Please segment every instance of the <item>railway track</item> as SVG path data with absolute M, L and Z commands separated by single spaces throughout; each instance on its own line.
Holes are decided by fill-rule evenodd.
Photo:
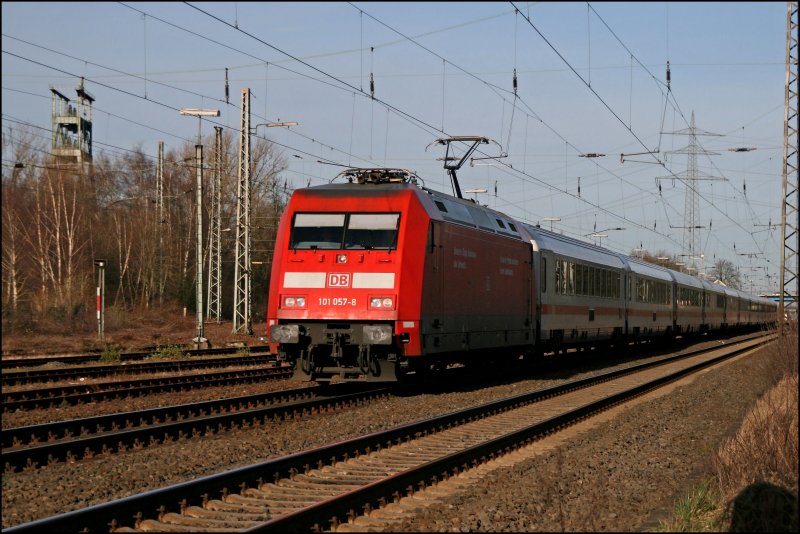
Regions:
M 72 405 L 82 403 L 97 402 L 108 399 L 132 397 L 167 391 L 183 390 L 201 387 L 207 387 L 280 378 L 288 378 L 292 376 L 292 370 L 290 366 L 274 362 L 251 369 L 244 369 L 212 373 L 173 375 L 156 378 L 106 382 L 102 383 L 90 383 L 82 385 L 63 385 L 45 388 L 2 391 L 2 406 L 4 414 L 16 410 L 37 409 L 46 409 L 63 405 Z
M 2 388 L 41 383 L 65 381 L 80 379 L 97 378 L 106 376 L 185 371 L 195 369 L 205 369 L 219 367 L 227 367 L 264 365 L 276 361 L 274 356 L 268 353 L 260 355 L 234 356 L 219 358 L 208 358 L 185 360 L 173 360 L 151 361 L 139 363 L 131 363 L 96 365 L 83 365 L 74 367 L 54 369 L 29 369 L 17 371 L 7 371 L 2 373 Z
M 384 387 L 364 387 L 360 384 L 342 384 L 329 387 L 310 387 L 165 407 L 6 429 L 2 430 L 2 457 L 5 472 L 9 473 L 19 470 L 30 470 L 60 462 L 71 462 L 90 459 L 95 456 L 123 453 L 130 449 L 139 449 L 189 437 L 198 438 L 235 429 L 256 426 L 271 420 L 296 419 L 305 415 L 337 411 L 388 395 L 392 389 Z
M 55 362 L 65 364 L 75 365 L 101 361 L 103 355 L 99 352 L 81 354 L 70 354 L 60 355 L 56 354 L 8 357 L 4 355 L 0 360 L 0 369 L 5 370 L 24 367 L 32 367 L 50 364 Z M 230 354 L 235 354 L 240 351 L 242 347 L 223 347 L 207 349 L 193 349 L 180 347 L 180 351 L 191 357 L 197 357 Z M 136 352 L 127 352 L 119 354 L 119 358 L 122 362 L 139 361 L 152 357 L 158 351 L 157 346 Z M 269 345 L 248 346 L 248 353 L 253 354 L 269 353 Z
M 769 336 L 675 356 L 525 394 L 349 440 L 119 500 L 12 527 L 7 532 L 37 532 L 41 530 L 107 531 L 109 526 L 129 530 L 207 530 L 213 528 L 267 532 L 322 530 L 356 530 L 389 525 L 402 506 L 394 503 L 429 486 L 570 425 L 675 380 L 768 343 L 775 337 Z

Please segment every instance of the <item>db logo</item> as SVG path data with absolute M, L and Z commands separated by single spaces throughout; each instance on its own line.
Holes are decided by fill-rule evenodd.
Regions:
M 349 287 L 350 285 L 351 273 L 328 273 L 327 282 L 327 287 Z

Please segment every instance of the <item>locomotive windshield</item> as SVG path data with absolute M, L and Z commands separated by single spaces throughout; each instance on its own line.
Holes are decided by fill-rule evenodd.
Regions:
M 297 213 L 294 218 L 290 240 L 290 249 L 327 249 L 331 250 L 354 249 L 366 249 L 391 250 L 396 249 L 399 217 L 399 213 Z

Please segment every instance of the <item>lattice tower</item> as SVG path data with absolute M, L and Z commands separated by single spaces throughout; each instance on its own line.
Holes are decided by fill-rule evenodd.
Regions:
M 674 154 L 688 154 L 687 171 L 673 176 L 682 180 L 686 185 L 684 220 L 683 255 L 686 259 L 685 263 L 687 270 L 696 274 L 699 270 L 697 266 L 697 260 L 701 259 L 701 252 L 699 248 L 699 230 L 703 228 L 699 216 L 699 202 L 698 181 L 708 181 L 723 180 L 725 179 L 705 174 L 699 171 L 697 165 L 697 158 L 699 154 L 710 156 L 720 154 L 705 149 L 699 144 L 697 137 L 701 135 L 706 136 L 717 136 L 721 135 L 701 130 L 696 127 L 694 110 L 693 110 L 689 128 L 673 132 L 672 135 L 689 135 L 689 143 L 686 147 L 670 152 Z M 671 177 L 659 177 L 662 179 Z
M 215 126 L 215 152 L 214 175 L 211 186 L 212 209 L 209 230 L 209 257 L 207 314 L 208 319 L 214 318 L 218 323 L 221 318 L 221 301 L 220 297 L 221 291 L 221 176 L 222 164 L 222 127 Z
M 236 257 L 235 274 L 235 285 L 233 319 L 233 333 L 252 334 L 251 313 L 251 266 L 250 255 L 251 245 L 250 222 L 251 197 L 250 154 L 250 93 L 249 88 L 242 88 L 241 111 L 238 198 L 237 209 L 237 234 L 235 252 Z
M 800 220 L 798 208 L 798 126 L 798 42 L 800 32 L 798 24 L 798 2 L 787 2 L 786 72 L 784 128 L 783 181 L 782 188 L 783 198 L 781 220 L 782 247 L 780 273 L 780 295 L 778 313 L 778 321 L 780 332 L 784 330 L 784 315 L 788 313 L 797 318 L 798 274 L 798 250 L 800 250 Z

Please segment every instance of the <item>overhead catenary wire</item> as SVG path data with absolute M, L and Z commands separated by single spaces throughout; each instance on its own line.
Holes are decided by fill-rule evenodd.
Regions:
M 462 72 L 487 86 L 497 94 L 503 101 L 507 102 L 498 91 L 503 90 L 492 84 L 487 82 L 476 75 L 449 61 L 445 58 L 427 47 L 419 43 L 414 39 L 407 36 L 403 33 L 363 10 L 352 4 L 353 7 L 387 28 L 404 37 L 414 44 L 438 58 L 442 59 L 443 64 L 449 63 Z M 569 144 L 568 141 L 559 135 L 560 138 Z M 539 122 L 544 122 L 540 118 L 536 117 L 541 121 Z M 533 116 L 537 116 L 534 112 Z
M 111 89 L 120 91 L 127 94 L 141 98 L 143 98 L 142 97 L 133 93 L 132 93 L 115 88 L 106 84 L 103 84 L 99 82 L 94 82 L 100 85 L 104 85 L 110 88 Z M 155 101 L 151 99 L 147 99 L 148 101 L 157 103 L 159 102 Z M 165 104 L 159 103 L 160 104 L 166 107 L 170 107 L 169 106 Z M 61 72 L 66 72 L 59 69 L 55 69 L 53 70 L 58 70 Z M 34 62 L 40 64 L 42 64 L 38 62 Z M 391 107 L 395 110 L 396 108 Z M 22 56 L 17 56 L 19 57 L 22 58 L 21 57 Z M 23 58 L 22 59 L 26 59 L 28 58 Z M 178 109 L 176 108 L 171 108 L 174 109 Z M 325 159 L 327 158 L 323 158 L 321 159 Z M 71 73 L 66 73 L 69 74 Z
M 109 89 L 115 91 L 153 103 L 170 109 L 178 112 L 180 108 L 169 105 L 150 98 L 146 98 L 143 96 L 100 82 L 93 78 L 87 77 L 86 80 Z M 79 77 L 78 75 L 50 65 L 3 50 L 3 52 L 18 58 L 56 71 L 74 77 Z M 173 89 L 214 101 L 218 101 L 224 104 L 225 102 L 220 99 L 216 99 L 207 95 L 202 95 L 198 93 L 184 89 L 171 86 L 165 84 L 161 84 Z M 89 63 L 88 61 L 55 51 L 48 49 L 49 51 L 69 57 L 78 61 L 82 61 Z M 328 148 L 347 154 L 349 154 L 345 151 L 320 142 L 320 144 Z M 209 120 L 212 123 L 233 131 L 232 127 Z M 141 79 L 139 75 L 125 73 L 119 70 L 120 73 Z M 99 67 L 111 70 L 115 69 L 99 64 L 93 64 Z M 313 141 L 312 138 L 299 134 L 299 135 Z M 328 159 L 323 156 L 319 155 L 319 159 Z M 33 43 L 25 43 L 34 46 L 40 46 Z M 298 152 L 298 149 L 288 147 Z M 297 134 L 297 132 L 293 130 L 293 133 Z M 149 157 L 154 158 L 154 156 Z
M 391 109 L 387 108 L 387 139 L 388 137 L 388 124 L 389 120 L 388 119 L 390 114 L 390 110 Z M 529 117 L 526 113 L 526 128 L 527 126 L 527 118 L 529 118 Z M 446 62 L 444 59 L 442 64 L 446 66 Z M 388 141 L 385 145 L 385 147 L 388 146 Z M 598 166 L 596 168 L 603 168 Z M 516 108 L 511 108 L 514 109 Z M 510 132 L 510 127 L 509 130 Z
M 628 48 L 613 30 L 588 2 L 587 4 L 590 8 L 614 37 L 623 47 L 626 51 L 630 53 L 632 58 L 634 57 Z M 664 111 L 666 111 L 666 103 L 671 93 L 671 80 L 670 63 L 668 59 L 667 63 L 666 84 L 667 92 Z M 667 26 L 667 51 L 669 51 L 669 6 L 667 6 L 666 22 Z M 684 123 L 688 123 L 677 101 L 673 95 L 673 101 L 676 109 L 684 120 Z M 656 80 L 657 79 L 642 62 L 636 59 L 637 63 Z M 660 148 L 661 139 L 659 136 L 659 146 Z M 662 131 L 663 129 L 663 115 L 662 117 Z M 711 203 L 712 207 L 715 204 Z
M 646 145 L 633 130 L 629 128 L 619 116 L 609 105 L 591 86 L 566 59 L 550 41 L 546 38 L 532 22 L 528 16 L 524 18 L 533 29 L 570 69 L 598 99 L 603 105 L 612 115 L 637 141 L 642 147 L 650 153 Z M 681 180 L 687 187 L 691 189 L 707 202 L 708 200 L 690 184 L 675 174 L 669 169 L 658 158 L 654 158 L 660 165 L 677 179 Z M 735 221 L 726 213 L 714 204 L 709 202 L 709 204 L 743 230 L 747 232 L 745 228 Z M 683 118 L 683 114 L 678 107 L 679 112 Z M 757 241 L 753 238 L 753 242 Z M 515 3 L 511 2 L 512 6 Z

